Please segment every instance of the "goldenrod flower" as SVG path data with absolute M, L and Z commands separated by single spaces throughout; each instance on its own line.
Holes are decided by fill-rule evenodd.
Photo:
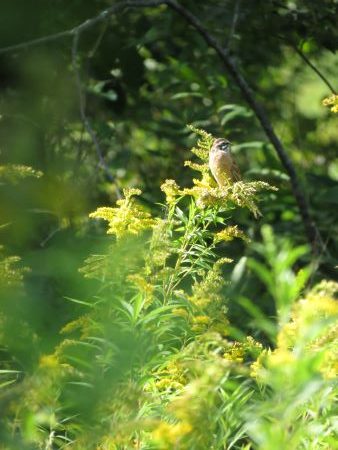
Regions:
M 192 288 L 192 295 L 188 297 L 188 300 L 196 306 L 200 308 L 204 308 L 211 304 L 216 304 L 220 302 L 222 298 L 220 294 L 221 289 L 224 285 L 224 279 L 221 272 L 221 267 L 224 263 L 228 263 L 232 261 L 231 259 L 227 258 L 220 258 L 201 280 L 200 282 L 195 282 Z
M 189 314 L 186 309 L 180 308 L 175 308 L 172 310 L 172 314 L 175 316 L 178 316 L 186 318 L 186 316 L 187 318 Z
M 174 203 L 175 203 L 176 199 L 181 193 L 180 189 L 175 180 L 167 179 L 161 186 L 161 190 L 165 193 L 166 197 L 166 202 L 170 205 Z
M 210 150 L 215 139 L 212 135 L 204 130 L 197 128 L 190 124 L 186 126 L 192 131 L 199 136 L 201 138 L 197 141 L 197 145 L 191 149 L 192 154 L 193 153 L 205 163 L 208 164 Z
M 193 163 L 192 161 L 188 160 L 184 162 L 184 166 L 189 167 L 193 170 L 201 172 L 202 174 L 204 173 L 208 173 L 209 169 L 208 165 L 207 164 L 203 164 Z
M 176 424 L 170 424 L 166 422 L 161 422 L 156 429 L 152 432 L 152 436 L 154 440 L 160 443 L 162 450 L 171 450 L 175 448 L 179 448 L 179 443 L 185 436 L 191 432 L 192 428 L 190 424 L 186 422 L 180 422 Z
M 161 378 L 154 383 L 159 391 L 170 390 L 177 390 L 182 388 L 183 386 L 182 384 L 178 382 L 173 379 L 169 378 Z
M 329 97 L 325 98 L 322 102 L 323 105 L 326 106 L 330 106 L 330 110 L 334 113 L 338 113 L 338 96 L 337 94 L 333 94 Z
M 249 239 L 242 230 L 238 229 L 237 225 L 233 226 L 229 226 L 219 232 L 215 234 L 214 239 L 215 242 L 226 241 L 230 241 L 234 239 L 235 238 L 240 238 L 246 241 L 249 241 Z
M 109 226 L 107 234 L 115 234 L 117 238 L 120 238 L 128 233 L 136 235 L 145 230 L 151 228 L 156 224 L 156 220 L 151 217 L 150 213 L 146 212 L 138 205 L 137 205 L 132 197 L 136 195 L 140 195 L 141 191 L 137 189 L 126 189 L 124 192 L 125 198 L 117 201 L 118 207 L 113 208 L 111 207 L 101 207 L 88 216 L 92 218 L 101 218 L 107 221 Z
M 40 178 L 44 174 L 40 171 L 36 170 L 29 166 L 21 165 L 9 164 L 0 166 L 0 177 L 14 183 L 18 182 L 21 179 L 28 177 Z
M 5 286 L 20 286 L 23 281 L 25 275 L 30 269 L 26 267 L 21 267 L 18 265 L 22 259 L 20 257 L 16 256 L 1 257 L 1 253 L 0 255 L 0 285 Z M 0 252 L 4 248 L 0 246 Z
M 40 368 L 57 369 L 60 367 L 60 362 L 58 358 L 53 354 L 49 354 L 51 355 L 42 355 L 40 358 L 39 362 L 39 366 Z
M 147 307 L 152 301 L 155 287 L 151 283 L 147 281 L 146 277 L 140 274 L 132 274 L 127 276 L 127 279 L 134 284 L 134 285 L 141 293 L 144 297 L 146 305 Z

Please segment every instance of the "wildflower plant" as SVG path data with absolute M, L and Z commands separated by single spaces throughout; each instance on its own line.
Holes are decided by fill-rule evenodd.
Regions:
M 333 298 L 337 286 L 331 283 L 323 283 L 307 293 L 303 290 L 309 275 L 308 268 L 295 274 L 293 266 L 307 249 L 303 248 L 290 249 L 287 244 L 279 245 L 269 228 L 262 228 L 263 244 L 251 243 L 245 233 L 230 219 L 234 208 L 247 208 L 255 217 L 259 216 L 258 200 L 260 191 L 276 189 L 266 183 L 241 181 L 218 187 L 208 171 L 208 156 L 215 137 L 205 131 L 189 127 L 200 138 L 192 151 L 198 162 L 187 161 L 186 166 L 197 172 L 191 187 L 182 188 L 173 180 L 165 180 L 161 187 L 165 196 L 161 217 L 153 217 L 138 199 L 142 193 L 137 189 L 127 189 L 115 207 L 100 207 L 89 216 L 99 223 L 102 218 L 108 223 L 106 250 L 88 257 L 80 270 L 84 277 L 95 281 L 96 291 L 87 298 L 64 297 L 78 309 L 78 314 L 61 329 L 59 343 L 52 352 L 40 356 L 38 368 L 21 382 L 19 392 L 14 397 L 3 433 L 7 448 L 91 450 L 150 449 L 154 450 L 257 449 L 269 450 L 330 448 L 334 424 L 332 419 L 333 387 L 332 381 L 335 372 L 336 318 L 337 312 Z M 233 299 L 226 296 L 228 281 L 222 268 L 233 263 L 226 244 L 234 238 L 256 247 L 257 257 L 248 261 L 248 266 L 265 285 L 276 306 L 276 316 L 257 324 L 258 331 L 269 332 L 270 346 L 254 337 L 237 333 L 237 339 L 228 315 Z M 323 432 L 323 437 L 314 441 L 316 426 Z M 16 261 L 12 260 L 6 266 L 7 273 Z
M 164 448 L 190 448 L 196 438 L 196 448 L 213 443 L 213 437 L 203 437 L 198 429 L 205 407 L 204 401 L 216 386 L 227 386 L 232 364 L 239 361 L 239 354 L 244 358 L 244 347 L 232 348 L 227 339 L 229 327 L 227 316 L 227 302 L 223 290 L 227 283 L 222 272 L 222 266 L 233 261 L 227 255 L 219 255 L 219 246 L 236 238 L 249 241 L 244 232 L 235 225 L 227 222 L 230 211 L 237 207 L 246 207 L 256 216 L 260 213 L 257 204 L 259 190 L 275 188 L 263 182 L 239 182 L 219 188 L 209 173 L 208 158 L 214 137 L 205 131 L 190 127 L 200 138 L 192 151 L 200 163 L 185 162 L 188 166 L 199 174 L 190 188 L 180 188 L 174 180 L 167 180 L 160 186 L 165 195 L 164 217 L 153 217 L 140 204 L 137 199 L 141 192 L 135 189 L 125 190 L 124 198 L 118 201 L 116 207 L 101 207 L 89 216 L 94 219 L 105 219 L 108 223 L 107 233 L 114 236 L 108 254 L 90 256 L 82 270 L 87 277 L 93 277 L 103 283 L 101 293 L 91 302 L 80 302 L 87 310 L 86 315 L 65 327 L 64 331 L 76 336 L 63 342 L 55 353 L 62 364 L 71 364 L 80 378 L 75 382 L 80 385 L 85 381 L 95 392 L 100 381 L 97 377 L 97 368 L 90 368 L 74 360 L 74 351 L 84 355 L 85 361 L 95 360 L 103 374 L 113 373 L 108 377 L 111 383 L 112 395 L 107 412 L 110 416 L 104 436 L 110 435 L 109 444 L 113 449 L 132 439 Z M 117 387 L 124 390 L 125 378 L 144 394 L 138 413 L 124 405 L 123 420 L 113 411 Z M 203 397 L 196 405 L 196 417 L 193 422 L 184 416 L 185 393 L 180 401 L 181 392 L 197 383 L 203 385 Z M 215 409 L 224 394 L 210 397 L 207 403 Z M 197 381 L 203 366 L 211 373 L 202 381 Z M 248 392 L 244 389 L 234 394 L 234 399 L 245 398 Z M 131 437 L 129 423 L 142 429 Z M 229 437 L 240 429 L 237 424 L 226 431 Z M 104 400 L 96 395 L 95 406 L 102 408 Z M 96 441 L 99 448 L 106 448 L 108 440 Z M 220 422 L 214 419 L 210 425 L 217 428 Z M 103 385 L 109 384 L 105 375 L 101 375 Z M 182 413 L 173 412 L 180 403 Z M 129 246 L 132 241 L 134 249 L 132 258 Z M 151 423 L 143 426 L 142 421 L 151 419 Z M 222 374 L 227 367 L 227 376 Z M 218 440 L 226 439 L 223 434 Z

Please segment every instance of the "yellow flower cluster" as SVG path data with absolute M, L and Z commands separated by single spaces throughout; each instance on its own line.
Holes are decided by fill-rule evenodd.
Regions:
M 214 265 L 212 269 L 208 271 L 201 281 L 194 284 L 192 288 L 192 295 L 188 297 L 189 301 L 199 308 L 204 308 L 211 304 L 215 304 L 219 303 L 222 299 L 220 292 L 224 284 L 224 279 L 221 272 L 221 266 L 225 263 L 229 263 L 233 261 L 228 258 L 220 258 Z
M 334 281 L 330 280 L 322 280 L 322 281 L 313 287 L 310 293 L 309 292 L 310 297 L 321 298 L 325 298 L 329 297 L 334 298 L 337 296 L 338 292 L 338 283 Z
M 321 355 L 318 369 L 325 378 L 335 378 L 338 374 L 338 305 L 337 301 L 334 297 L 334 293 L 338 291 L 338 284 L 333 282 L 328 282 L 324 281 L 312 289 L 305 298 L 296 303 L 292 312 L 291 319 L 280 331 L 277 338 L 277 348 L 271 352 L 263 352 L 258 359 L 251 367 L 253 376 L 258 376 L 263 367 L 274 369 L 282 368 L 286 370 L 292 370 L 293 365 L 297 365 L 297 358 L 305 357 L 308 355 Z M 294 350 L 300 347 L 304 348 L 304 352 L 300 355 Z
M 262 190 L 272 190 L 276 191 L 278 189 L 265 182 L 260 181 L 248 182 L 241 181 L 221 187 L 212 187 L 208 184 L 206 179 L 199 180 L 193 179 L 194 185 L 192 188 L 187 188 L 180 192 L 181 194 L 193 196 L 196 200 L 198 205 L 203 208 L 209 206 L 215 206 L 221 208 L 229 209 L 234 205 L 247 208 L 257 217 L 261 214 L 256 203 L 258 193 Z
M 90 317 L 87 313 L 87 315 L 83 315 L 72 321 L 68 323 L 60 330 L 60 334 L 66 334 L 71 333 L 75 331 L 80 330 L 81 334 L 81 339 L 86 338 L 90 332 L 91 330 L 90 324 L 91 325 Z
M 225 284 L 224 277 L 222 276 L 221 267 L 224 263 L 229 263 L 233 261 L 228 258 L 220 258 L 207 273 L 203 273 L 201 281 L 196 281 L 192 287 L 192 294 L 186 298 L 194 307 L 194 313 L 186 316 L 191 324 L 191 330 L 197 333 L 215 332 L 222 336 L 228 335 L 229 323 L 226 314 L 227 310 L 224 303 L 224 299 L 221 291 Z
M 142 295 L 145 301 L 145 305 L 147 306 L 152 303 L 154 291 L 155 287 L 151 283 L 147 281 L 146 277 L 140 274 L 132 274 L 127 276 L 127 280 L 129 280 L 137 289 Z
M 168 179 L 160 186 L 161 190 L 165 193 L 166 197 L 166 201 L 168 205 L 171 205 L 175 203 L 177 197 L 183 194 L 180 190 L 180 189 L 175 180 Z
M 188 160 L 184 162 L 184 166 L 189 167 L 193 170 L 201 172 L 203 174 L 208 173 L 209 169 L 209 167 L 207 163 L 203 164 L 193 163 L 192 161 Z
M 0 178 L 5 179 L 12 183 L 16 183 L 21 179 L 28 177 L 40 178 L 44 174 L 40 171 L 38 171 L 28 166 L 20 165 L 9 164 L 0 166 Z
M 169 391 L 181 389 L 183 386 L 182 384 L 170 378 L 159 378 L 161 379 L 157 380 L 155 384 L 157 389 L 160 391 L 165 391 L 169 390 Z
M 257 217 L 261 214 L 256 204 L 257 199 L 257 195 L 260 191 L 265 190 L 277 191 L 277 188 L 265 182 L 260 181 L 246 182 L 240 181 L 231 185 L 228 193 L 229 199 L 236 205 L 240 207 L 246 207 Z
M 332 95 L 324 99 L 322 103 L 325 106 L 329 106 L 331 111 L 334 113 L 338 113 L 338 95 L 336 94 L 332 94 Z
M 245 342 L 228 342 L 225 346 L 224 359 L 231 361 L 231 362 L 242 363 L 248 358 L 253 358 L 253 357 L 257 358 L 258 354 L 259 356 L 263 350 L 262 344 L 254 340 L 251 336 L 247 336 Z
M 206 132 L 205 130 L 199 129 L 190 124 L 189 126 L 187 127 L 201 138 L 197 141 L 197 145 L 191 149 L 192 153 L 193 153 L 200 159 L 205 163 L 207 163 L 209 159 L 209 153 L 215 139 L 211 134 Z
M 324 287 L 324 283 L 320 283 L 320 285 L 308 293 L 305 299 L 300 300 L 295 306 L 293 310 L 291 320 L 280 332 L 278 336 L 278 346 L 284 348 L 290 348 L 301 338 L 301 334 L 307 329 L 317 323 L 325 321 L 334 322 L 329 325 L 323 327 L 323 336 L 319 338 L 321 340 L 325 337 L 330 337 L 332 328 L 337 327 L 338 313 L 338 303 L 331 294 L 327 294 L 321 289 Z M 338 284 L 331 282 L 330 287 L 335 284 L 338 289 Z
M 215 234 L 214 239 L 215 242 L 225 241 L 230 241 L 234 239 L 235 238 L 239 238 L 244 240 L 245 241 L 249 241 L 249 239 L 243 231 L 239 229 L 237 225 L 233 226 L 229 226 L 219 232 Z
M 250 366 L 250 376 L 258 380 L 261 378 L 262 372 L 266 361 L 271 354 L 271 350 L 269 349 L 263 349 L 261 353 L 259 354 L 257 358 Z
M 186 318 L 190 315 L 189 314 L 187 310 L 183 308 L 175 308 L 172 310 L 172 314 L 175 316 Z
M 196 332 L 201 332 L 206 330 L 210 325 L 212 321 L 212 320 L 209 316 L 205 315 L 200 315 L 196 316 L 193 316 L 192 321 L 192 330 Z
M 192 428 L 190 424 L 186 422 L 181 422 L 174 424 L 170 424 L 166 422 L 161 422 L 155 429 L 152 433 L 153 440 L 157 442 L 160 446 L 161 450 L 171 450 L 176 448 L 180 448 L 180 444 L 182 440 L 185 436 L 191 432 Z
M 60 361 L 58 359 L 54 354 L 49 354 L 51 355 L 42 355 L 40 358 L 39 363 L 39 367 L 42 368 L 54 369 L 58 369 L 60 365 Z
M 155 384 L 156 388 L 160 391 L 169 391 L 182 389 L 187 382 L 185 375 L 185 369 L 178 362 L 174 360 L 175 361 L 169 361 L 166 366 L 155 372 Z
M 156 224 L 156 220 L 151 217 L 150 213 L 146 212 L 138 205 L 137 205 L 132 197 L 136 195 L 140 195 L 141 191 L 137 189 L 125 189 L 124 194 L 125 198 L 117 201 L 118 207 L 113 208 L 111 207 L 101 207 L 88 216 L 92 218 L 100 218 L 108 221 L 108 229 L 107 234 L 115 234 L 118 239 L 127 234 L 132 234 L 137 235 L 146 229 L 152 228 Z
M 18 286 L 22 283 L 24 275 L 30 270 L 26 267 L 18 267 L 18 264 L 21 260 L 21 258 L 17 256 L 11 256 L 7 257 L 3 257 L 0 261 L 0 285 L 9 287 L 10 286 Z M 0 251 L 4 248 L 0 245 Z
M 168 410 L 178 419 L 180 425 L 185 425 L 184 430 L 186 430 L 184 437 L 177 447 L 171 446 L 170 449 L 177 448 L 184 450 L 188 450 L 195 447 L 197 441 L 200 449 L 210 448 L 210 436 L 214 431 L 213 411 L 217 411 L 217 404 L 219 400 L 219 388 L 222 382 L 227 365 L 221 358 L 215 358 L 207 361 L 196 360 L 192 362 L 193 368 L 193 379 L 185 387 L 181 394 L 173 399 L 168 406 Z M 204 432 L 208 429 L 208 433 Z
M 61 361 L 57 353 L 53 353 L 55 354 L 43 355 L 41 356 L 39 362 L 39 369 L 45 373 L 50 379 L 59 377 L 67 374 L 74 373 L 73 368 L 68 364 L 61 362 Z

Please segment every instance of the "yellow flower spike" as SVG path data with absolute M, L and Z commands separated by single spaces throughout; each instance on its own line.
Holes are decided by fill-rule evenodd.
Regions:
M 181 308 L 175 308 L 172 310 L 172 314 L 175 316 L 184 317 L 182 318 L 186 318 L 190 315 L 189 314 L 185 309 Z
M 177 390 L 182 388 L 184 386 L 180 383 L 170 378 L 161 378 L 155 382 L 156 388 L 160 391 L 173 390 Z
M 174 203 L 177 197 L 182 193 L 180 189 L 175 180 L 168 179 L 160 186 L 161 190 L 165 193 L 166 197 L 166 200 L 169 205 Z
M 245 234 L 242 230 L 238 229 L 237 225 L 233 226 L 229 226 L 224 229 L 221 231 L 215 234 L 214 239 L 215 242 L 225 241 L 230 241 L 234 239 L 235 238 L 240 238 L 245 241 L 250 241 L 250 240 Z
M 20 286 L 24 279 L 26 273 L 30 272 L 30 268 L 20 266 L 21 258 L 18 256 L 7 256 L 7 257 L 3 255 L 3 246 L 0 245 L 0 286 Z
M 140 291 L 144 298 L 146 306 L 148 306 L 152 303 L 153 299 L 153 296 L 155 288 L 152 284 L 147 281 L 145 277 L 140 274 L 132 274 L 127 276 L 127 279 Z
M 39 366 L 40 368 L 57 369 L 60 367 L 60 362 L 58 358 L 53 354 L 48 354 L 50 355 L 42 355 L 40 358 L 39 362 Z
M 195 316 L 193 319 L 193 323 L 197 325 L 209 325 L 211 321 L 211 318 L 205 315 L 201 315 L 199 316 Z
M 138 196 L 142 194 L 142 191 L 140 189 L 136 188 L 125 188 L 124 190 L 123 188 L 123 193 L 126 200 L 128 200 L 133 196 Z
M 13 183 L 17 182 L 21 179 L 29 177 L 39 178 L 44 174 L 40 171 L 36 170 L 29 166 L 21 165 L 10 164 L 6 165 L 0 165 L 0 178 L 5 179 Z
M 184 166 L 189 167 L 193 170 L 198 171 L 202 173 L 206 173 L 209 171 L 209 167 L 208 164 L 203 164 L 193 163 L 193 162 L 188 160 L 184 162 Z
M 332 95 L 326 98 L 322 101 L 322 104 L 325 106 L 330 106 L 330 108 L 331 112 L 336 113 L 338 113 L 338 95 L 336 94 L 332 94 Z
M 108 221 L 108 229 L 107 234 L 115 234 L 118 239 L 127 234 L 131 234 L 138 235 L 143 231 L 152 227 L 156 224 L 156 220 L 151 217 L 151 215 L 134 202 L 136 201 L 131 197 L 142 194 L 141 193 L 140 189 L 125 189 L 124 192 L 125 198 L 117 201 L 118 207 L 113 208 L 111 207 L 101 207 L 89 215 L 90 218 L 100 218 Z
M 197 128 L 190 124 L 186 126 L 192 131 L 199 136 L 200 136 L 200 138 L 197 143 L 197 146 L 192 148 L 191 151 L 199 158 L 206 163 L 208 163 L 209 157 L 209 153 L 212 145 L 215 139 L 210 133 L 208 133 L 204 130 Z
M 259 379 L 264 371 L 265 363 L 271 353 L 271 351 L 266 349 L 263 349 L 256 360 L 250 366 L 250 376 L 253 378 Z
M 170 424 L 166 422 L 161 422 L 156 429 L 152 432 L 152 436 L 154 440 L 161 444 L 161 450 L 171 450 L 175 448 L 179 448 L 179 444 L 182 439 L 193 430 L 190 424 L 186 422 L 182 422 L 175 424 Z

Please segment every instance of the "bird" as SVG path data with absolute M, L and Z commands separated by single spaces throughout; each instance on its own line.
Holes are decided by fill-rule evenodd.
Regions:
M 227 185 L 231 182 L 241 181 L 241 176 L 240 171 L 231 153 L 231 143 L 226 139 L 220 138 L 214 139 L 214 141 L 209 154 L 209 167 L 211 172 L 217 183 L 221 187 Z

